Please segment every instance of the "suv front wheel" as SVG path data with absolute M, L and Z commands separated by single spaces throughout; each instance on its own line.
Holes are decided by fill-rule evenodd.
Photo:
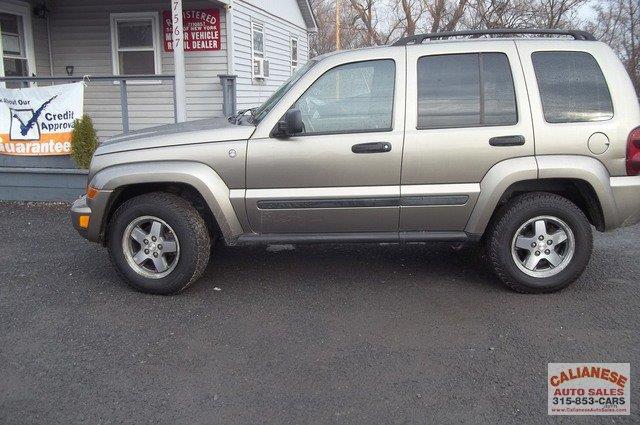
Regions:
M 507 286 L 516 291 L 524 293 L 545 293 L 557 291 L 569 285 L 579 277 L 586 267 L 592 252 L 592 232 L 590 224 L 583 212 L 573 203 L 567 199 L 555 194 L 539 192 L 527 194 L 517 197 L 504 207 L 490 228 L 486 240 L 490 261 L 496 273 Z
M 111 259 L 119 273 L 130 286 L 141 292 L 166 295 L 179 292 L 196 280 L 203 274 L 209 259 L 211 242 L 207 227 L 202 217 L 190 203 L 178 196 L 162 192 L 157 192 L 138 196 L 123 203 L 114 214 L 109 223 L 107 238 L 107 243 Z

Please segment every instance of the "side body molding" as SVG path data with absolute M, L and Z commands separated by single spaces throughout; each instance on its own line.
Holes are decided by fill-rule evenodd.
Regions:
M 201 163 L 185 161 L 161 161 L 157 162 L 150 162 L 132 163 L 108 167 L 100 171 L 92 178 L 90 185 L 100 190 L 111 191 L 124 186 L 145 183 L 166 183 L 170 182 L 190 185 L 200 193 L 208 205 L 220 228 L 227 243 L 233 244 L 243 230 L 230 199 L 230 190 L 218 174 L 210 167 Z
M 549 155 L 537 157 L 540 179 L 551 178 L 560 178 L 579 179 L 588 182 L 594 190 L 600 202 L 605 223 L 605 230 L 610 230 L 620 225 L 617 208 L 613 191 L 611 185 L 610 174 L 603 164 L 595 158 L 585 156 L 573 155 Z
M 480 195 L 473 211 L 469 219 L 465 228 L 466 232 L 473 235 L 482 235 L 484 232 L 498 203 L 505 192 L 511 185 L 520 181 L 536 179 L 538 176 L 538 169 L 535 156 L 509 159 L 501 162 L 492 167 L 485 175 L 480 183 Z

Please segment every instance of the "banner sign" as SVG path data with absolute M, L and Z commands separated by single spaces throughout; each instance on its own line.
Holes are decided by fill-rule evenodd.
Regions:
M 220 21 L 220 9 L 199 9 L 197 10 L 187 10 L 183 11 L 183 23 L 184 51 L 211 51 L 220 50 L 221 46 Z M 171 11 L 165 10 L 163 13 L 163 18 L 164 48 L 165 52 L 173 52 L 172 35 L 173 28 Z
M 83 103 L 84 85 L 81 81 L 77 83 L 42 87 L 11 89 L 0 88 L 0 154 L 9 155 L 32 156 L 66 155 L 70 154 L 71 136 L 75 119 L 79 119 L 83 113 Z

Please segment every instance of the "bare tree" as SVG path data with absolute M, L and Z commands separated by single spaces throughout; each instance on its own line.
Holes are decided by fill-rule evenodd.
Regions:
M 312 0 L 312 5 L 318 28 L 318 32 L 311 37 L 311 57 L 335 50 L 336 46 L 336 16 L 335 12 L 336 0 Z M 339 26 L 341 34 L 341 48 L 344 49 L 356 48 L 365 45 L 361 29 L 353 25 L 354 18 L 354 14 L 350 7 L 346 7 L 346 0 L 341 0 L 344 4 L 341 10 Z
M 616 50 L 632 80 L 636 89 L 636 93 L 640 96 L 640 11 L 638 0 L 608 0 L 599 2 L 595 8 L 596 15 L 594 21 L 587 28 L 603 41 Z
M 461 22 L 470 0 L 423 0 L 428 13 L 428 21 L 425 26 L 430 32 L 447 31 L 452 31 L 456 29 Z
M 329 3 L 325 0 L 311 0 L 311 6 L 313 9 L 316 20 L 318 30 L 317 33 L 313 34 L 310 39 L 310 56 L 313 57 L 334 50 L 335 46 L 335 17 L 332 11 Z
M 403 36 L 415 35 L 418 24 L 425 12 L 425 4 L 424 0 L 400 0 L 400 6 L 402 7 L 395 9 L 401 11 L 401 15 L 399 17 L 400 25 L 403 30 Z
M 341 32 L 341 48 L 352 48 L 375 45 L 384 45 L 400 37 L 422 32 L 452 31 L 458 29 L 532 28 L 551 28 L 584 27 L 584 23 L 580 22 L 580 9 L 592 0 L 311 0 L 318 23 L 319 30 L 312 43 L 312 54 L 320 54 L 335 49 L 336 28 Z M 590 25 L 602 38 L 616 48 L 632 76 L 638 74 L 638 52 L 640 24 L 637 0 L 596 0 L 601 2 L 596 8 L 597 19 Z M 335 9 L 337 1 L 342 3 L 340 21 L 336 26 Z
M 537 27 L 542 28 L 554 29 L 572 27 L 577 27 L 581 26 L 580 20 L 578 14 L 580 9 L 589 0 L 539 0 L 532 2 L 533 16 L 533 22 Z
M 531 22 L 533 14 L 533 0 L 471 0 L 470 6 L 466 18 L 468 27 L 476 29 L 525 28 L 533 26 Z
M 365 45 L 379 45 L 388 44 L 390 38 L 394 31 L 400 24 L 395 18 L 391 24 L 386 19 L 381 26 L 378 16 L 378 9 L 382 2 L 374 0 L 350 0 L 351 7 L 355 14 L 352 20 L 353 26 L 360 29 L 364 35 Z
M 414 35 L 417 31 L 424 32 L 449 31 L 456 29 L 463 20 L 469 0 L 350 0 L 350 4 L 356 15 L 354 24 L 360 27 L 365 34 L 365 44 L 370 45 L 378 45 L 387 44 L 390 40 L 405 36 Z

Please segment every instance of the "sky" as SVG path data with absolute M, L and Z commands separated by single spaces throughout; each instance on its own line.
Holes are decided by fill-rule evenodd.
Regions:
M 586 21 L 592 19 L 594 16 L 593 5 L 598 2 L 591 0 L 582 7 L 579 13 L 580 13 L 580 17 Z

